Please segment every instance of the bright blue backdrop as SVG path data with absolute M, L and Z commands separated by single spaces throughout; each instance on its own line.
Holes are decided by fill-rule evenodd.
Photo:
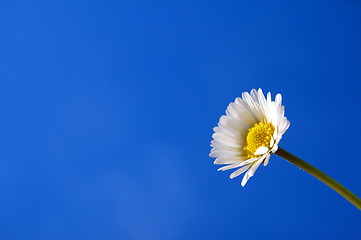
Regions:
M 93 240 L 136 239 L 361 239 L 361 212 L 333 191 L 306 173 L 276 156 L 272 156 L 269 166 L 260 168 L 243 189 L 239 184 L 242 178 L 229 180 L 230 171 L 219 173 L 209 154 L 212 131 L 229 102 L 245 91 L 260 87 L 266 92 L 282 93 L 291 127 L 284 136 L 281 146 L 320 168 L 361 197 L 360 121 L 361 37 L 361 3 L 353 1 L 148 1 L 1 1 L 0 9 L 0 239 L 14 240 L 81 239 Z

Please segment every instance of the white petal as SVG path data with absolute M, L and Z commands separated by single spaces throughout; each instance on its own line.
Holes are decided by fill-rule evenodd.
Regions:
M 226 113 L 227 115 L 240 121 L 249 126 L 250 126 L 254 125 L 257 121 L 254 116 L 249 110 L 247 107 L 243 107 L 238 104 L 236 102 L 234 103 L 230 103 L 228 107 L 227 108 Z M 234 100 L 237 101 L 237 100 L 238 99 Z
M 246 173 L 243 178 L 241 184 L 243 188 L 249 179 L 250 177 L 250 175 L 249 177 L 247 173 Z
M 274 153 L 278 150 L 278 144 L 275 144 L 272 149 L 271 151 Z
M 264 166 L 267 166 L 269 162 L 270 156 L 272 155 L 268 154 L 267 155 L 264 161 Z
M 245 141 L 242 139 L 231 137 L 220 132 L 217 132 L 212 135 L 212 136 L 215 142 L 216 141 L 222 143 L 234 145 L 243 145 L 243 141 Z
M 255 103 L 260 103 L 259 100 L 259 94 L 260 90 L 262 93 L 262 91 L 259 87 L 258 92 L 256 89 L 252 89 L 250 93 L 250 95 Z
M 217 140 L 212 140 L 210 146 L 216 148 L 222 148 L 224 146 L 231 147 L 239 149 L 243 148 L 243 144 L 240 144 L 232 142 L 224 142 Z
M 244 161 L 243 160 L 232 163 L 233 162 L 229 162 L 230 165 L 224 166 L 218 169 L 218 171 L 223 171 L 234 168 L 239 167 L 241 167 L 247 165 L 253 165 L 251 164 L 259 159 L 260 158 L 251 158 L 253 159 L 249 159 Z M 242 155 L 241 157 L 243 157 Z M 226 164 L 228 164 L 227 162 Z
M 269 105 L 272 105 L 272 103 L 269 104 L 266 100 L 261 89 L 258 90 L 258 95 L 259 103 L 261 107 L 263 113 L 265 117 L 266 121 L 271 123 L 273 118 L 273 115 Z
M 220 119 L 220 125 L 230 130 L 231 131 L 235 131 L 233 132 L 240 133 L 245 132 L 249 129 L 250 125 L 246 122 L 243 122 L 237 119 L 227 116 L 225 117 Z
M 290 122 L 288 121 L 286 117 L 283 117 L 283 118 L 280 123 L 279 130 L 279 134 L 282 134 L 283 135 L 289 127 L 290 126 Z
M 220 157 L 225 157 L 238 156 L 242 154 L 239 152 L 231 151 L 216 149 L 213 148 L 211 151 L 212 152 L 208 155 L 211 157 L 217 158 Z
M 249 179 L 249 178 L 253 176 L 255 172 L 263 161 L 267 155 L 262 156 L 258 161 L 257 161 L 252 165 L 243 178 L 241 184 L 243 188 L 247 182 Z
M 258 110 L 259 109 L 257 101 L 258 101 L 257 98 L 252 98 L 252 96 L 247 92 L 246 92 L 242 94 L 242 99 L 247 103 L 249 108 L 250 108 L 251 112 L 254 113 L 254 110 Z M 256 90 L 253 89 L 251 92 L 252 95 L 256 94 Z
M 242 187 L 244 187 L 248 181 L 250 177 L 254 176 L 252 175 L 250 175 L 249 172 L 251 170 L 248 170 L 248 171 L 244 176 L 241 183 Z M 254 165 L 250 168 L 255 168 L 253 167 L 257 166 L 257 169 L 259 165 Z
M 262 155 L 269 151 L 269 149 L 267 147 L 263 146 L 259 147 L 255 152 L 254 155 Z
M 269 104 L 272 100 L 271 94 L 269 91 L 267 94 L 267 101 Z
M 281 105 L 282 103 L 282 98 L 281 94 L 277 94 L 275 98 L 275 101 L 277 105 Z
M 215 149 L 219 149 L 223 150 L 232 151 L 240 152 L 241 149 L 242 151 L 242 147 L 240 146 L 232 146 L 228 144 L 227 146 L 227 144 L 217 143 L 212 143 L 211 146 L 212 147 Z
M 245 166 L 233 172 L 230 176 L 231 180 L 232 179 L 238 176 L 249 169 L 251 166 L 252 165 L 249 165 Z
M 243 166 L 254 162 L 258 160 L 260 158 L 252 158 L 250 159 L 249 159 L 245 161 L 243 161 L 241 166 Z
M 273 137 L 272 137 L 270 141 L 270 146 L 273 146 L 275 143 L 275 141 Z
M 253 120 L 254 123 L 250 125 L 252 125 L 262 120 L 263 114 L 261 111 L 259 106 L 258 103 L 254 103 L 250 96 L 249 97 L 249 98 L 252 103 L 248 102 L 244 99 L 237 98 L 235 103 L 247 112 L 249 116 L 252 116 Z
M 241 164 L 243 163 L 234 163 L 236 164 L 232 164 L 225 166 L 224 166 L 218 169 L 218 171 L 224 171 L 235 168 L 242 166 Z
M 230 164 L 239 163 L 245 159 L 246 159 L 246 156 L 237 156 L 233 157 L 221 157 L 217 158 L 214 162 L 214 164 L 220 165 L 225 164 Z
M 238 139 L 240 138 L 240 134 L 239 133 L 234 131 L 235 130 L 232 130 L 227 127 L 221 126 L 220 122 L 219 124 L 219 127 L 215 127 L 214 130 L 218 133 L 220 133 L 227 136 L 231 138 Z
M 259 160 L 254 163 L 248 172 L 249 175 L 252 176 L 253 176 L 255 172 L 260 165 L 266 157 L 268 155 L 263 155 Z

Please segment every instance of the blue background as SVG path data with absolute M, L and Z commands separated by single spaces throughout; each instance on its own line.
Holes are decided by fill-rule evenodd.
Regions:
M 268 167 L 261 166 L 243 189 L 240 185 L 241 177 L 229 180 L 230 171 L 220 173 L 209 156 L 212 130 L 229 103 L 243 92 L 260 87 L 266 92 L 281 93 L 291 125 L 281 142 L 281 146 L 331 175 L 361 197 L 360 116 L 361 42 L 361 3 L 353 1 L 126 1 L 1 1 L 0 9 L 0 238 L 9 240 L 42 239 L 273 239 L 361 239 L 361 212 L 322 183 L 277 156 L 272 156 Z

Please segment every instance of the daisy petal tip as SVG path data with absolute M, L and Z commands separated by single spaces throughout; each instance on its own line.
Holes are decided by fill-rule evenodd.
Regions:
M 245 187 L 246 183 L 248 182 L 243 180 L 242 179 L 241 186 L 244 187 Z
M 247 173 L 246 173 L 243 178 L 241 184 L 242 187 L 244 187 L 248 181 L 250 177 L 250 175 L 249 177 Z
M 263 163 L 264 166 L 267 166 L 269 162 L 270 155 L 268 155 L 265 159 Z

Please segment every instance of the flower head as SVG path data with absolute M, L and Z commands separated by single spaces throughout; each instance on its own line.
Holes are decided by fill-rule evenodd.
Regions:
M 249 178 L 253 176 L 258 167 L 262 164 L 267 165 L 271 154 L 276 152 L 278 148 L 278 144 L 286 130 L 288 129 L 290 123 L 284 115 L 284 107 L 281 102 L 282 98 L 280 94 L 277 94 L 273 102 L 269 92 L 266 99 L 261 89 L 257 90 L 253 89 L 250 93 L 246 92 L 242 93 L 242 98 L 236 98 L 234 102 L 230 103 L 226 111 L 226 115 L 221 116 L 217 127 L 214 128 L 213 140 L 211 142 L 212 151 L 211 149 L 210 157 L 216 158 L 213 164 L 226 165 L 218 169 L 222 171 L 237 168 L 239 168 L 230 175 L 230 178 L 234 178 L 245 172 L 246 172 L 240 185 L 244 186 L 247 182 Z

